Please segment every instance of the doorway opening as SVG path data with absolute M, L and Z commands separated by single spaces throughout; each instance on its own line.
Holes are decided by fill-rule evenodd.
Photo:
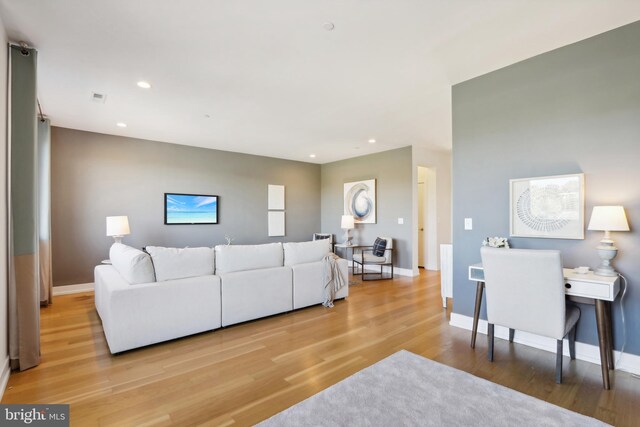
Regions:
M 427 167 L 417 166 L 418 219 L 417 223 L 418 231 L 418 267 L 424 268 L 428 270 L 439 270 L 438 262 L 437 225 L 436 170 Z

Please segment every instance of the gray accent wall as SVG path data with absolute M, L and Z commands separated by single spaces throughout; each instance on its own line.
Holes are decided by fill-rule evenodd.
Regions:
M 313 233 L 320 230 L 320 166 L 315 164 L 164 143 L 53 127 L 52 132 L 52 248 L 54 286 L 93 282 L 93 267 L 107 257 L 112 238 L 105 236 L 105 217 L 117 215 L 128 215 L 132 233 L 122 242 L 139 248 L 146 245 L 173 246 L 211 246 L 225 243 L 224 234 L 232 235 L 235 244 L 245 244 L 310 240 Z M 164 225 L 164 192 L 219 195 L 219 225 Z M 284 238 L 267 237 L 267 184 L 284 184 L 286 197 L 286 234 Z
M 640 336 L 637 332 L 640 317 L 640 21 L 461 83 L 453 87 L 453 194 L 454 312 L 469 316 L 473 315 L 475 284 L 467 280 L 467 266 L 480 260 L 479 249 L 484 236 L 509 236 L 509 179 L 584 172 L 586 183 L 585 229 L 594 205 L 620 204 L 624 206 L 632 231 L 611 233 L 620 250 L 614 266 L 630 281 L 624 304 L 626 318 L 627 352 L 640 355 Z M 584 240 L 510 238 L 514 248 L 560 249 L 566 266 L 588 265 L 595 268 L 599 262 L 595 247 L 604 233 L 586 230 Z M 583 305 L 578 331 L 578 341 L 597 345 L 594 306 Z M 614 347 L 620 350 L 623 340 L 620 298 L 613 305 Z M 463 219 L 473 217 L 473 231 L 463 231 Z
M 377 224 L 356 224 L 356 228 L 350 231 L 355 244 L 373 244 L 376 237 L 392 237 L 395 245 L 394 262 L 395 267 L 412 269 L 413 223 L 413 210 L 412 199 L 414 187 L 413 179 L 412 146 L 402 148 L 340 161 L 325 164 L 321 166 L 322 198 L 322 215 L 321 220 L 322 232 L 335 234 L 338 242 L 343 242 L 343 231 L 340 227 L 344 208 L 344 183 L 372 179 L 376 179 L 377 193 Z M 404 218 L 404 225 L 398 224 L 398 218 Z

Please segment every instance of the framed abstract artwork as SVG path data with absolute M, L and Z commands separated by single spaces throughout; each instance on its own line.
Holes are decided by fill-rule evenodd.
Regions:
M 376 223 L 376 179 L 352 182 L 344 184 L 344 215 L 352 215 L 356 223 Z
M 515 237 L 524 237 L 570 239 L 584 239 L 584 174 L 573 174 L 571 175 L 563 175 L 510 180 L 510 236 Z

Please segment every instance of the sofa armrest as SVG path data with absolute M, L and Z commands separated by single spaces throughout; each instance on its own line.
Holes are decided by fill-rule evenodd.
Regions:
M 220 277 L 212 275 L 150 283 L 131 285 L 111 266 L 98 266 L 95 270 L 95 285 L 96 307 L 101 318 L 110 351 L 114 353 L 220 327 Z

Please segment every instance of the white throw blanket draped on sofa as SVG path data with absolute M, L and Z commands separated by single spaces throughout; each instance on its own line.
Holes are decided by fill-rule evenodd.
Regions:
M 333 301 L 337 292 L 347 284 L 344 277 L 340 273 L 338 263 L 339 258 L 336 254 L 330 253 L 323 258 L 324 269 L 323 270 L 325 289 L 325 300 L 322 304 L 326 307 L 333 307 Z

